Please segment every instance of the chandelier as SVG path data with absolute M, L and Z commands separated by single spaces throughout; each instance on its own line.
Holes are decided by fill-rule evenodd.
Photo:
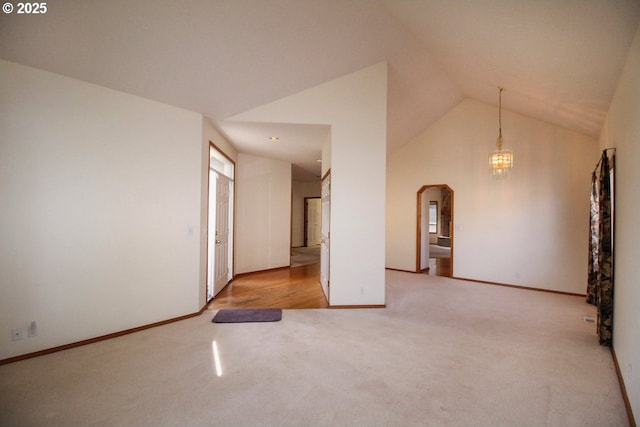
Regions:
M 504 89 L 503 87 L 498 87 L 499 91 L 499 134 L 497 140 L 497 151 L 493 151 L 489 156 L 489 164 L 494 176 L 506 176 L 508 170 L 513 167 L 513 152 L 510 150 L 502 150 L 503 142 L 501 120 L 501 96 Z

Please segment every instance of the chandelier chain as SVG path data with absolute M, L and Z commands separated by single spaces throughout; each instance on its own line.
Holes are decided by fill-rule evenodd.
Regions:
M 501 98 L 502 92 L 504 88 L 500 86 L 498 87 L 499 91 L 499 133 L 497 143 L 498 150 L 502 150 L 503 137 L 502 137 L 501 116 Z

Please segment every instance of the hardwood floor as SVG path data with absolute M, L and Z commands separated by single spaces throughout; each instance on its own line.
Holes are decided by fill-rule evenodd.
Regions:
M 319 262 L 292 268 L 285 268 L 264 272 L 252 273 L 245 275 L 241 275 L 228 284 L 208 305 L 208 309 L 235 308 L 271 308 L 294 309 L 327 308 L 328 304 L 319 281 L 319 272 L 320 266 Z
M 438 276 L 451 277 L 451 258 L 429 258 L 429 270 L 427 274 L 432 275 Z
M 429 244 L 429 269 L 427 274 L 437 276 L 451 277 L 452 273 L 451 268 L 451 248 L 437 245 L 435 244 Z

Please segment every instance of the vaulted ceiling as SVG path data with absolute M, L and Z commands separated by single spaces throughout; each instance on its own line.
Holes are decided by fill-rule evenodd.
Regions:
M 9 60 L 199 112 L 211 119 L 241 151 L 292 161 L 300 177 L 317 175 L 320 150 L 327 128 L 227 122 L 234 115 L 385 60 L 389 63 L 388 98 L 388 153 L 395 151 L 466 97 L 497 105 L 497 85 L 504 86 L 503 107 L 597 138 L 640 20 L 639 0 L 324 0 L 220 0 L 86 1 L 58 0 L 49 2 L 46 15 L 0 15 L 0 57 Z M 277 146 L 266 147 L 268 135 L 283 135 Z

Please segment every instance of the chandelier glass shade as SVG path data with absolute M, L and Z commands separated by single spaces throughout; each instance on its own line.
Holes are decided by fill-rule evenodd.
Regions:
M 498 87 L 499 91 L 499 134 L 497 140 L 497 150 L 492 152 L 489 156 L 489 165 L 494 176 L 505 176 L 508 170 L 512 168 L 514 156 L 512 150 L 503 150 L 503 142 L 501 122 L 501 95 L 504 88 L 502 87 Z

